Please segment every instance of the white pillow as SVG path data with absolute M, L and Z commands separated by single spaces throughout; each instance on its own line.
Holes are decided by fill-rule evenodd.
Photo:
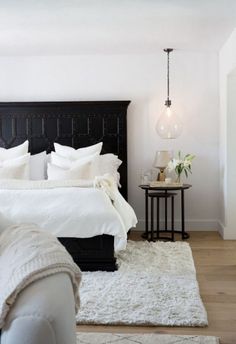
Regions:
M 30 142 L 26 141 L 24 143 L 15 147 L 7 149 L 3 148 L 0 148 L 0 161 L 13 159 L 19 157 L 28 153 L 28 149 L 29 143 Z
M 91 155 L 86 156 L 80 159 L 74 160 L 69 159 L 61 156 L 58 154 L 54 152 L 51 152 L 51 157 L 50 161 L 52 164 L 65 169 L 69 169 L 72 168 L 81 162 L 83 163 L 94 160 L 95 158 L 99 156 L 99 154 L 98 152 Z
M 108 154 L 100 155 L 95 159 L 94 158 L 92 169 L 93 167 L 93 176 L 101 176 L 105 174 L 109 174 L 113 176 L 113 177 L 119 186 L 119 182 L 120 176 L 118 172 L 118 169 L 122 162 L 116 155 L 109 153 Z
M 33 155 L 30 156 L 30 179 L 33 180 L 42 180 L 46 179 L 47 161 L 47 156 L 46 151 L 43 151 L 43 152 Z
M 30 154 L 26 154 L 26 155 L 13 159 L 2 161 L 0 163 L 0 179 L 19 179 L 28 180 L 29 178 L 29 162 Z
M 59 143 L 54 143 L 55 150 L 57 154 L 58 154 L 62 157 L 64 157 L 72 160 L 76 160 L 96 153 L 100 154 L 101 152 L 103 143 L 101 141 L 100 143 L 90 146 L 83 148 L 75 149 L 71 147 L 58 144 Z
M 60 155 L 55 152 L 51 152 L 50 163 L 52 163 L 52 164 L 65 169 L 69 169 L 71 168 L 74 161 L 76 161 L 77 160 L 72 160 L 64 157 Z
M 4 160 L 0 160 L 0 168 L 3 167 L 13 167 L 18 166 L 25 163 L 29 163 L 29 160 L 30 154 L 28 153 L 22 156 L 17 157 L 13 159 Z
M 84 159 L 88 159 L 92 161 L 88 174 L 91 179 L 94 179 L 95 176 L 101 176 L 105 174 L 109 174 L 113 176 L 117 183 L 118 185 L 119 183 L 119 174 L 117 171 L 122 162 L 116 155 L 109 153 L 110 154 L 98 155 L 98 153 L 97 153 L 86 158 L 80 159 L 75 161 L 71 161 L 70 159 L 63 157 L 52 151 L 51 156 L 51 162 L 54 166 L 55 165 L 64 169 L 69 169 L 74 168 L 78 161 L 79 162 L 84 162 L 88 161 Z
M 70 169 L 64 169 L 58 166 L 48 163 L 48 167 L 47 172 L 48 176 L 48 180 L 57 180 L 86 179 L 91 179 L 90 175 L 91 161 L 87 161 L 87 162 L 80 164 L 77 165 Z

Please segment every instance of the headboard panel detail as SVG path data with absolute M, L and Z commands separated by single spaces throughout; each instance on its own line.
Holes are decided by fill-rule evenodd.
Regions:
M 0 103 L 0 146 L 7 148 L 13 147 L 23 142 L 28 139 L 30 144 L 30 150 L 31 154 L 35 154 L 45 150 L 49 153 L 54 150 L 53 143 L 56 142 L 76 148 L 76 149 L 103 141 L 103 149 L 102 153 L 116 153 L 123 162 L 120 168 L 122 191 L 123 196 L 127 199 L 127 109 L 130 101 L 95 101 L 79 102 L 26 102 Z

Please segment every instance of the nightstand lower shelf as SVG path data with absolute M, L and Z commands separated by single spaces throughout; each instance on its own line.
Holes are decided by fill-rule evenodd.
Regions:
M 182 230 L 174 230 L 174 233 L 177 234 L 182 235 L 182 240 L 186 240 L 189 239 L 190 236 L 189 233 L 186 232 L 182 233 Z M 154 241 L 152 240 L 151 239 L 151 231 L 148 231 L 148 236 L 146 232 L 143 232 L 141 235 L 142 238 L 145 239 L 149 241 Z M 154 235 L 154 240 L 171 240 L 171 237 L 158 236 L 160 237 L 158 238 L 156 238 L 158 237 Z M 172 232 L 172 230 L 159 230 L 159 233 L 171 234 Z

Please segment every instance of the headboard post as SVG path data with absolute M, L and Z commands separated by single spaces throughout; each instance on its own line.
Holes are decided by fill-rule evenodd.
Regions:
M 108 153 L 115 153 L 123 162 L 119 170 L 121 177 L 121 193 L 127 200 L 127 109 L 130 101 L 77 101 L 69 102 L 7 102 L 0 103 L 0 147 L 10 148 L 29 140 L 31 154 L 35 154 L 45 150 L 49 153 L 54 149 L 53 142 L 58 142 L 75 148 L 79 148 L 94 144 L 103 141 L 103 154 Z

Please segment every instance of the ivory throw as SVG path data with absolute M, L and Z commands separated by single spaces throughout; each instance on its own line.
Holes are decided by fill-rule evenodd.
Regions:
M 18 296 L 21 291 L 30 284 L 44 277 L 57 273 L 63 272 L 68 273 L 71 279 L 73 287 L 75 299 L 75 307 L 77 312 L 79 305 L 79 286 L 81 278 L 81 271 L 73 261 L 71 257 L 66 250 L 52 234 L 41 231 L 35 224 L 23 224 L 11 226 L 5 229 L 0 235 L 0 330 L 3 326 L 7 315 Z

